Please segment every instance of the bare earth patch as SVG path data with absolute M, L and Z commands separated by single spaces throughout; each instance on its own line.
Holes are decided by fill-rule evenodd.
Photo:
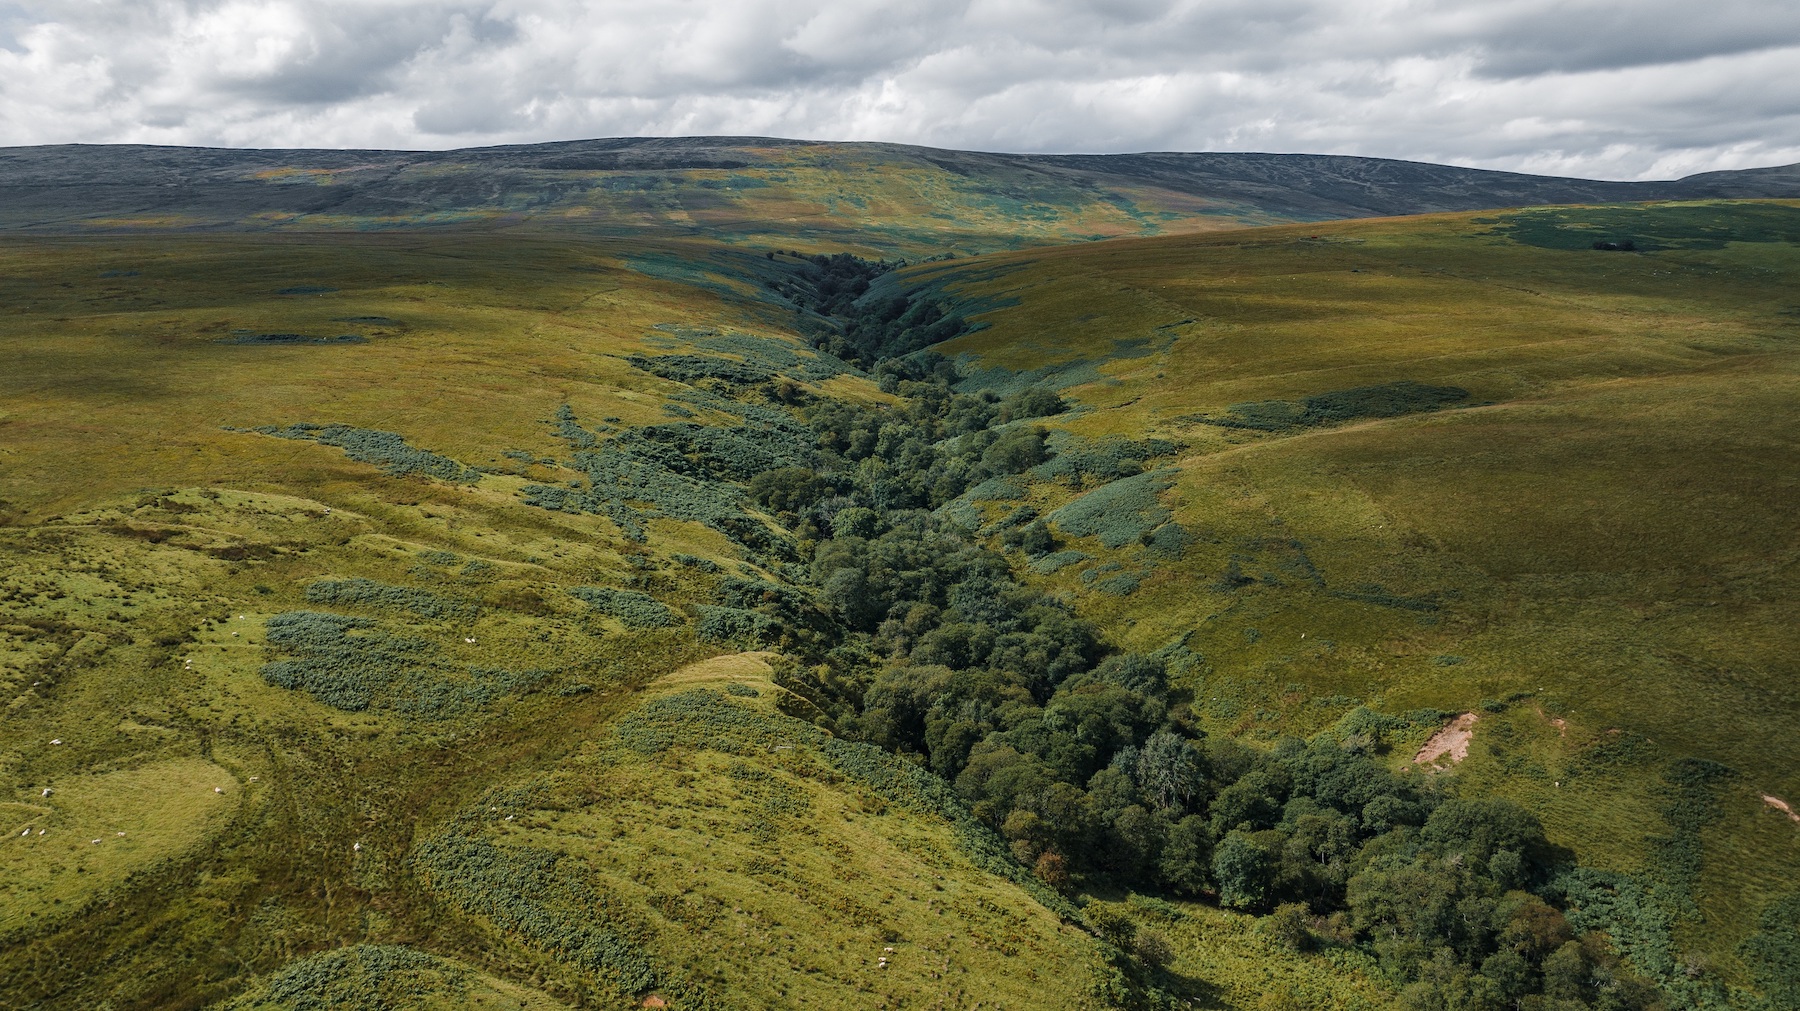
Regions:
M 1414 758 L 1414 764 L 1421 765 L 1437 764 L 1447 756 L 1451 764 L 1459 763 L 1467 757 L 1474 725 L 1479 718 L 1476 713 L 1470 712 L 1460 715 L 1426 741 Z
M 1762 794 L 1761 798 L 1766 805 L 1783 813 L 1792 821 L 1800 824 L 1800 813 L 1795 812 L 1789 803 L 1775 796 L 1768 794 Z

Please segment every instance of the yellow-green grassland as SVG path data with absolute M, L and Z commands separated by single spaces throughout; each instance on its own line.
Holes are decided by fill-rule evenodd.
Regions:
M 786 253 L 922 251 L 956 180 L 922 165 L 858 209 L 876 238 L 818 229 L 830 176 L 732 198 L 750 224 L 648 216 L 636 235 L 566 220 L 212 232 L 155 229 L 0 236 L 0 879 L 0 1006 L 24 1008 L 768 1008 L 1782 1009 L 1799 989 L 1800 940 L 1782 910 L 1800 910 L 1800 690 L 1800 202 L 1760 201 L 1564 207 L 1263 226 L 1251 207 L 1166 215 L 1151 237 L 1017 248 L 1147 231 L 1115 202 L 1031 218 L 991 253 L 891 267 Z M 1454 880 L 1467 933 L 1440 939 L 1367 895 Z M 954 228 L 999 236 L 1022 211 L 988 201 Z M 1371 786 L 1328 789 L 1328 766 Z

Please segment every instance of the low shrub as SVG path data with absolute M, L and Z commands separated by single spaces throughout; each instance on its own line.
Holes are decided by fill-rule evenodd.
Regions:
M 312 603 L 381 608 L 408 611 L 426 618 L 440 619 L 472 616 L 476 610 L 473 606 L 449 600 L 424 590 L 390 585 L 361 577 L 342 580 L 321 580 L 308 585 L 305 598 Z
M 1008 474 L 989 478 L 973 486 L 963 493 L 963 497 L 971 501 L 1017 501 L 1025 498 L 1027 493 L 1027 484 L 1021 476 Z
M 555 415 L 558 436 L 569 442 L 571 446 L 578 449 L 591 448 L 597 444 L 598 440 L 597 436 L 580 425 L 570 405 L 565 403 L 559 405 Z
M 1159 470 L 1113 481 L 1090 491 L 1051 513 L 1047 519 L 1066 533 L 1077 536 L 1095 536 L 1108 548 L 1117 548 L 1138 540 L 1170 520 L 1173 515 L 1158 500 L 1157 495 L 1174 484 L 1173 470 Z
M 1099 591 L 1116 596 L 1126 596 L 1135 592 L 1141 586 L 1142 574 L 1138 573 L 1127 573 L 1098 581 L 1096 587 Z
M 262 676 L 270 685 L 307 692 L 320 702 L 345 711 L 367 710 L 376 697 L 404 677 L 431 650 L 423 640 L 400 638 L 375 629 L 373 621 L 322 612 L 302 611 L 274 615 L 266 622 L 267 642 L 270 649 L 289 654 L 292 658 L 268 663 L 262 669 Z
M 643 932 L 636 924 L 607 922 L 618 915 L 621 904 L 597 893 L 575 866 L 563 870 L 564 855 L 538 850 L 497 846 L 486 839 L 448 833 L 424 840 L 415 850 L 413 860 L 432 887 L 467 914 L 488 920 L 504 936 L 514 937 L 624 995 L 639 994 L 656 986 L 663 977 L 654 961 L 631 937 Z
M 818 382 L 843 374 L 861 374 L 859 370 L 841 359 L 822 350 L 808 350 L 804 355 L 792 345 L 779 339 L 743 333 L 731 333 L 722 335 L 694 337 L 694 343 L 711 350 L 740 355 L 746 361 L 795 378 L 811 382 Z
M 1030 566 L 1033 571 L 1042 574 L 1051 574 L 1069 566 L 1088 560 L 1093 557 L 1084 552 L 1073 550 L 1065 550 L 1052 553 L 1036 560 Z
M 1276 432 L 1292 429 L 1342 423 L 1367 418 L 1379 419 L 1439 410 L 1467 400 L 1469 392 L 1459 387 L 1433 386 L 1408 380 L 1322 393 L 1299 402 L 1283 401 L 1250 402 L 1232 405 L 1223 418 L 1199 417 L 1195 420 L 1224 427 Z
M 683 623 L 680 615 L 653 597 L 640 592 L 600 587 L 583 586 L 570 590 L 572 595 L 589 603 L 596 611 L 618 618 L 631 628 L 654 628 L 671 627 Z
M 1062 436 L 1051 441 L 1054 458 L 1029 470 L 1030 477 L 1042 480 L 1059 480 L 1076 487 L 1091 483 L 1104 483 L 1142 473 L 1148 461 L 1173 454 L 1179 448 L 1172 442 L 1159 439 L 1133 440 L 1117 437 L 1094 439 L 1078 436 Z
M 804 461 L 811 435 L 785 412 L 777 412 L 784 423 L 763 429 L 710 427 L 692 424 L 666 424 L 634 429 L 587 449 L 578 448 L 571 465 L 586 477 L 572 487 L 530 484 L 520 491 L 527 504 L 558 511 L 594 513 L 612 520 L 626 538 L 641 543 L 647 539 L 646 520 L 659 517 L 702 523 L 755 552 L 789 556 L 792 550 L 783 536 L 747 513 L 743 493 L 727 481 L 744 480 L 769 468 Z
M 253 429 L 259 433 L 280 438 L 315 442 L 339 448 L 352 460 L 379 465 L 386 473 L 399 476 L 420 475 L 461 484 L 476 484 L 481 476 L 479 472 L 448 457 L 411 446 L 399 434 L 377 430 L 362 429 L 340 424 L 319 425 L 308 423 L 298 423 L 287 427 L 263 426 Z
M 721 569 L 718 563 L 710 559 L 681 553 L 674 553 L 670 557 L 679 564 L 708 573 L 718 573 Z
M 775 375 L 773 371 L 743 362 L 710 356 L 683 354 L 650 357 L 639 355 L 628 356 L 627 361 L 633 366 L 663 378 L 688 384 L 710 379 L 736 385 L 751 385 L 767 381 Z
M 324 1011 L 344 1007 L 383 1007 L 402 997 L 416 999 L 427 996 L 455 997 L 466 993 L 465 970 L 429 954 L 401 945 L 356 944 L 319 953 L 289 964 L 268 978 L 254 995 L 255 1004 L 233 1002 L 224 1006 L 226 1011 L 253 1006 L 280 1006 L 299 1011 Z
M 1149 556 L 1159 560 L 1179 560 L 1193 539 L 1192 535 L 1177 522 L 1172 520 L 1157 527 L 1146 535 L 1140 538 Z
M 740 608 L 714 605 L 700 605 L 696 607 L 697 617 L 696 636 L 703 641 L 753 648 L 772 645 L 780 639 L 783 625 L 775 619 L 760 613 Z
M 269 685 L 306 692 L 322 704 L 354 713 L 375 708 L 424 719 L 445 719 L 487 706 L 501 696 L 531 691 L 552 675 L 548 670 L 514 671 L 473 667 L 460 676 L 438 658 L 436 649 L 424 640 L 398 636 L 383 630 L 371 620 L 323 612 L 301 611 L 273 615 L 266 623 L 268 648 L 285 657 L 264 665 L 260 674 Z

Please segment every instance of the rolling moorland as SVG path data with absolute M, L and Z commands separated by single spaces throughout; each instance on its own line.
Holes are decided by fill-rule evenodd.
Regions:
M 878 143 L 834 143 L 761 138 L 622 138 L 435 152 L 257 150 L 81 145 L 0 149 L 0 229 L 31 232 L 102 231 L 124 228 L 279 231 L 532 225 L 585 235 L 689 237 L 763 250 L 793 246 L 882 257 L 977 253 L 1103 238 L 1214 230 L 1265 224 L 1533 205 L 1684 199 L 1800 198 L 1800 170 L 1793 166 L 1700 174 L 1679 180 L 1627 183 L 1536 176 L 1375 158 L 1235 153 L 1153 153 L 1129 155 L 1018 155 L 955 151 Z
M 23 1007 L 716 1007 L 1788 1009 L 1800 1001 L 1800 782 L 1794 666 L 1800 202 L 1710 199 L 1486 210 L 1352 221 L 1376 211 L 1256 205 L 1094 226 L 1092 196 L 1034 218 L 992 202 L 999 156 L 965 156 L 983 210 L 942 228 L 911 204 L 820 204 L 843 180 L 789 168 L 793 215 L 671 222 L 626 181 L 591 214 L 424 211 L 260 224 L 240 191 L 203 225 L 183 215 L 11 229 L 0 243 L 0 384 L 0 701 L 0 1004 Z M 669 167 L 684 192 L 726 168 Z M 315 162 L 288 152 L 254 157 L 311 172 Z

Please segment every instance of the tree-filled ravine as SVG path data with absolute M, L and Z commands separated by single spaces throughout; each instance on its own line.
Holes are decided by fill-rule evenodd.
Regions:
M 869 261 L 846 253 L 805 255 L 798 252 L 770 253 L 766 255 L 789 269 L 786 277 L 764 281 L 764 286 L 794 306 L 799 327 L 812 335 L 818 347 L 840 358 L 869 367 L 886 358 L 904 355 L 959 336 L 970 328 L 967 322 L 944 300 L 878 283 L 882 277 L 907 264 L 903 261 Z
M 1066 600 L 1031 586 L 1023 571 L 1048 572 L 1088 556 L 1063 540 L 1090 537 L 1108 549 L 1137 546 L 1147 565 L 1179 557 L 1192 538 L 1156 496 L 1172 483 L 1174 442 L 1066 434 L 1043 424 L 1070 407 L 1054 390 L 963 390 L 955 364 L 930 350 L 891 356 L 880 342 L 845 344 L 880 298 L 902 318 L 923 300 L 870 287 L 892 265 L 821 256 L 804 261 L 813 287 L 784 292 L 831 324 L 808 359 L 778 341 L 751 335 L 697 336 L 707 353 L 633 357 L 636 367 L 676 382 L 664 425 L 588 428 L 565 406 L 553 423 L 585 480 L 525 489 L 537 506 L 605 514 L 639 542 L 655 515 L 705 523 L 735 543 L 749 567 L 732 574 L 707 559 L 675 558 L 713 578 L 713 602 L 691 606 L 686 617 L 656 602 L 653 571 L 625 592 L 597 592 L 591 604 L 639 625 L 691 621 L 700 640 L 776 651 L 787 711 L 845 739 L 874 743 L 941 776 L 1041 882 L 1072 895 L 1131 891 L 1210 902 L 1256 915 L 1293 950 L 1358 948 L 1373 955 L 1416 1009 L 1511 1007 L 1633 1009 L 1661 1004 L 1660 986 L 1684 986 L 1668 933 L 1682 880 L 1677 866 L 1662 883 L 1588 869 L 1547 840 L 1538 818 L 1512 802 L 1455 795 L 1438 776 L 1392 770 L 1390 741 L 1448 714 L 1351 711 L 1328 732 L 1262 747 L 1204 731 L 1190 704 L 1205 662 L 1178 640 L 1150 654 L 1118 650 Z M 1670 765 L 1670 823 L 1709 807 L 1724 766 Z M 858 370 L 843 358 L 874 362 L 864 374 L 890 397 L 873 404 L 824 398 L 804 383 Z M 1094 906 L 1087 926 L 1113 942 L 1122 967 L 1156 963 L 1102 909 Z M 1745 951 L 1774 979 L 1800 946 L 1766 930 Z M 1045 515 L 1026 502 L 1038 482 L 1061 482 L 1074 498 Z M 1598 925 L 1662 939 L 1636 945 L 1628 967 Z M 1095 588 L 1129 595 L 1141 575 L 1123 571 Z M 1673 861 L 1707 821 L 1704 816 L 1664 847 Z M 1678 1004 L 1709 1004 L 1696 988 Z
M 1176 445 L 1159 439 L 1087 438 L 1048 430 L 1041 421 L 1069 409 L 1054 391 L 960 392 L 954 363 L 929 350 L 878 359 L 867 374 L 891 397 L 878 404 L 821 398 L 786 376 L 852 370 L 822 338 L 818 356 L 800 362 L 778 342 L 738 334 L 710 345 L 739 357 L 677 355 L 633 360 L 638 367 L 681 383 L 664 425 L 589 430 L 566 406 L 554 422 L 588 480 L 525 489 L 543 507 L 603 513 L 640 541 L 652 516 L 694 520 L 722 532 L 761 575 L 727 574 L 709 560 L 679 558 L 716 578 L 716 600 L 690 608 L 698 637 L 729 646 L 776 649 L 785 710 L 842 738 L 874 743 L 940 775 L 1042 883 L 1071 895 L 1128 891 L 1208 902 L 1258 915 L 1279 942 L 1297 950 L 1355 948 L 1373 955 L 1413 1009 L 1634 1009 L 1658 1006 L 1675 966 L 1626 966 L 1605 934 L 1572 913 L 1574 902 L 1668 931 L 1654 902 L 1550 843 L 1534 814 L 1506 800 L 1454 796 L 1440 777 L 1391 769 L 1389 741 L 1449 714 L 1352 711 L 1326 733 L 1262 747 L 1204 731 L 1189 702 L 1204 660 L 1178 641 L 1153 653 L 1120 652 L 1067 602 L 1021 580 L 1022 570 L 1051 571 L 1074 552 L 1062 539 L 1090 535 L 1109 548 L 1140 544 L 1147 559 L 1178 558 L 1191 536 L 1158 501 Z M 1161 959 L 1096 905 L 1087 925 L 1114 944 L 1120 964 L 1140 971 Z M 624 616 L 654 611 L 656 626 L 684 619 L 645 595 L 659 586 L 649 575 L 630 591 L 605 591 L 603 605 Z M 1045 516 L 1024 501 L 1031 482 L 1061 482 L 1077 497 Z

